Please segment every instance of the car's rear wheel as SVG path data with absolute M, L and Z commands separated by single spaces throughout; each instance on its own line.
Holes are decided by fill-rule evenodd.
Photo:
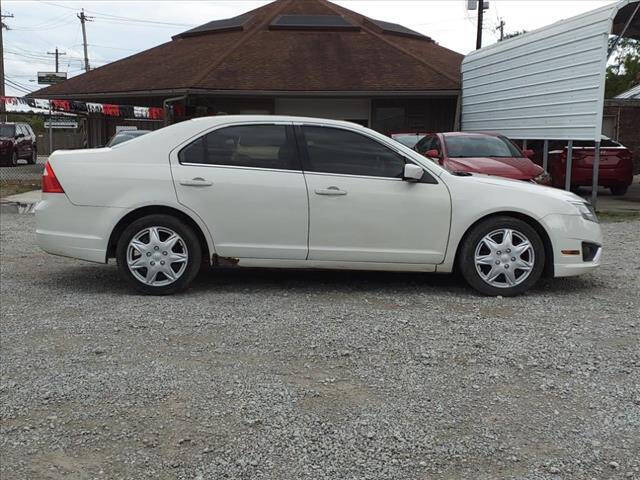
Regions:
M 131 223 L 122 233 L 117 244 L 116 256 L 119 269 L 124 278 L 139 291 L 146 294 L 157 295 L 171 294 L 186 289 L 197 275 L 201 264 L 201 246 L 193 229 L 172 215 L 156 214 L 141 218 Z
M 523 293 L 535 284 L 541 276 L 545 261 L 545 254 L 543 242 L 535 229 L 525 222 L 513 217 L 501 216 L 488 219 L 475 226 L 466 236 L 463 242 L 459 258 L 459 267 L 466 281 L 476 290 L 487 295 L 513 296 Z
M 628 190 L 628 186 L 612 186 L 614 187 L 610 187 L 610 189 L 612 193 L 612 195 L 617 196 L 622 196 L 626 194 Z
M 11 159 L 11 166 L 15 166 L 14 167 L 18 165 L 18 157 L 17 152 L 14 151 L 12 154 Z

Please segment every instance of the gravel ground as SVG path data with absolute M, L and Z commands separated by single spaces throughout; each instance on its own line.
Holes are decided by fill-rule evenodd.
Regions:
M 605 223 L 606 253 L 603 267 L 595 274 L 564 280 L 545 280 L 528 295 L 512 299 L 479 297 L 451 275 L 233 270 L 202 275 L 188 293 L 168 298 L 133 295 L 121 282 L 113 265 L 102 266 L 46 255 L 33 246 L 34 217 L 25 214 L 1 216 L 1 346 L 0 413 L 1 477 L 8 479 L 257 479 L 497 479 L 596 479 L 640 477 L 640 221 Z

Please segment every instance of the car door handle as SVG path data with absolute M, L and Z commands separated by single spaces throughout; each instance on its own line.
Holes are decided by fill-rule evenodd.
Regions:
M 214 183 L 205 179 L 201 177 L 197 177 L 189 180 L 187 179 L 180 180 L 179 184 L 186 186 L 197 186 L 195 187 L 204 186 L 210 186 Z
M 317 195 L 336 196 L 346 195 L 348 193 L 347 192 L 335 186 L 331 186 L 325 189 L 316 189 L 315 192 Z

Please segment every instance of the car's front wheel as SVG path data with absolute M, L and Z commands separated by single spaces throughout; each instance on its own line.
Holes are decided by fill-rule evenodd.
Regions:
M 523 293 L 534 285 L 541 276 L 545 262 L 544 245 L 538 233 L 526 222 L 512 217 L 500 216 L 487 219 L 474 227 L 464 238 L 459 258 L 459 268 L 467 282 L 474 288 L 483 294 L 490 295 L 514 296 Z
M 30 158 L 28 162 L 30 164 L 36 164 L 37 160 L 37 150 L 34 148 L 32 151 Z
M 117 244 L 116 256 L 119 269 L 123 277 L 140 292 L 153 295 L 162 295 L 171 294 L 186 289 L 197 275 L 201 265 L 201 247 L 198 239 L 192 228 L 173 216 L 161 214 L 155 214 L 143 217 L 131 223 L 122 233 Z
M 15 166 L 14 167 L 18 165 L 18 157 L 17 152 L 14 151 L 12 154 L 10 162 L 11 162 L 11 166 Z

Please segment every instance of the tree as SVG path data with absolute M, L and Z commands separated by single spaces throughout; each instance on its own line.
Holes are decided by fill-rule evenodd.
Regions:
M 609 65 L 606 70 L 606 75 L 605 98 L 611 98 L 631 88 L 640 82 L 640 41 L 627 38 L 621 38 L 617 46 L 615 51 L 610 58 Z M 610 48 L 617 37 L 614 36 L 609 39 Z

